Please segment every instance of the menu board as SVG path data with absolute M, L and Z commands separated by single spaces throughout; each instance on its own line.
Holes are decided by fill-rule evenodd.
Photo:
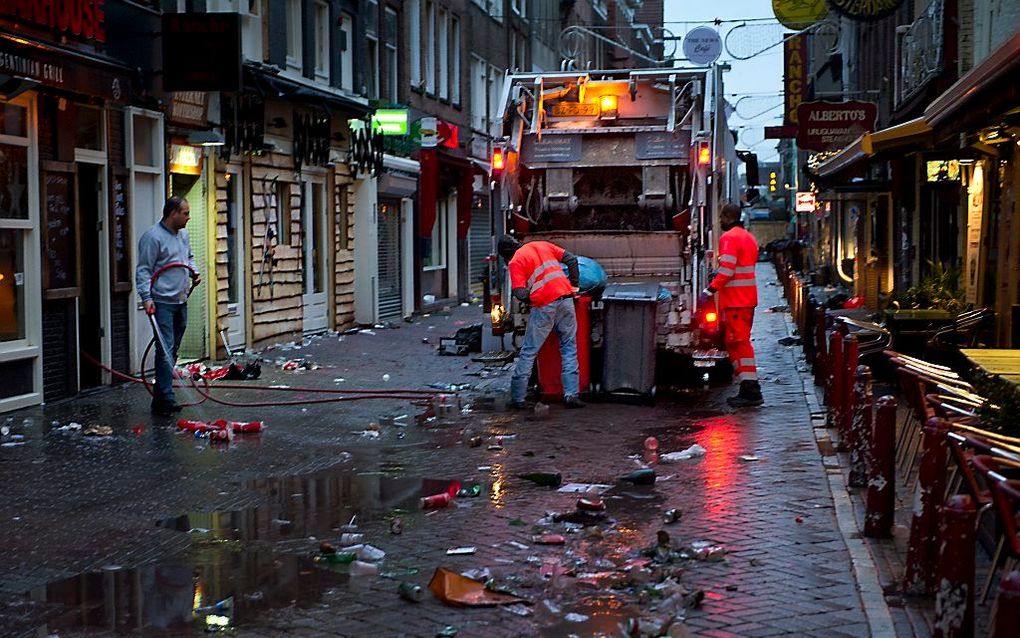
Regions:
M 43 247 L 44 251 L 43 268 L 43 285 L 46 290 L 66 292 L 68 294 L 51 294 L 50 297 L 75 296 L 79 285 L 77 260 L 78 254 L 75 207 L 76 196 L 74 167 L 70 169 L 44 168 L 42 175 L 43 193 Z
M 111 200 L 111 226 L 112 266 L 113 283 L 116 289 L 120 289 L 119 284 L 126 284 L 129 291 L 131 282 L 130 241 L 130 233 L 128 209 L 128 175 L 115 173 L 112 177 Z

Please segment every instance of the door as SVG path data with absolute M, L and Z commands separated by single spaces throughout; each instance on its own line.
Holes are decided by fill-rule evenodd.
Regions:
M 227 226 L 226 230 L 227 302 L 227 341 L 231 350 L 242 348 L 246 344 L 245 323 L 244 253 L 243 210 L 243 183 L 239 169 L 232 169 L 226 173 L 226 190 Z
M 77 163 L 77 182 L 82 253 L 81 294 L 78 300 L 78 328 L 79 350 L 97 360 L 109 363 L 104 346 L 106 337 L 107 315 L 105 309 L 108 302 L 108 261 L 105 254 L 106 238 L 104 230 L 105 212 L 105 202 L 102 165 Z M 79 389 L 87 389 L 104 384 L 104 374 L 101 368 L 86 360 L 79 353 Z
M 206 186 L 207 182 L 203 174 L 170 173 L 170 189 L 173 196 L 182 197 L 187 200 L 190 210 L 190 219 L 186 228 L 194 263 L 202 274 L 204 283 L 193 292 L 187 303 L 187 329 L 181 342 L 178 353 L 178 360 L 182 362 L 200 360 L 209 355 L 208 332 L 208 296 L 205 289 L 214 273 L 202 271 L 209 262 L 207 258 L 208 242 Z
M 161 178 L 159 174 L 136 172 L 134 176 L 132 194 L 132 255 L 136 255 L 139 241 L 142 235 L 161 219 Z M 134 321 L 135 330 L 133 335 L 135 356 L 133 368 L 136 373 L 142 370 L 151 371 L 154 366 L 154 352 L 149 352 L 149 358 L 143 362 L 142 358 L 153 336 L 149 319 L 142 308 L 135 291 L 133 301 L 136 307 Z
M 303 288 L 303 332 L 308 333 L 324 332 L 328 326 L 326 283 L 327 243 L 324 183 L 320 181 L 304 181 L 302 185 L 302 202 L 301 206 L 302 226 Z
M 378 261 L 378 318 L 402 317 L 401 252 L 400 229 L 401 200 L 380 198 L 378 206 L 378 234 L 379 238 Z

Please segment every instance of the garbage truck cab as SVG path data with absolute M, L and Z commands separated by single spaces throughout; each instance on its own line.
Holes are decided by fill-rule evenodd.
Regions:
M 660 379 L 667 370 L 676 372 L 678 384 L 700 379 L 713 368 L 726 366 L 717 314 L 712 308 L 697 308 L 697 294 L 705 285 L 713 257 L 709 247 L 722 196 L 735 188 L 735 170 L 721 170 L 719 130 L 729 135 L 719 97 L 706 100 L 706 88 L 711 86 L 715 69 L 658 69 L 509 74 L 504 85 L 502 106 L 503 138 L 494 142 L 493 175 L 506 229 L 522 241 L 541 239 L 558 244 L 574 254 L 595 259 L 606 271 L 610 288 L 617 284 L 659 285 L 655 292 L 655 337 Z M 493 328 L 522 334 L 527 316 L 505 289 L 491 299 Z M 598 350 L 602 341 L 614 339 L 599 320 L 600 303 L 593 305 L 593 345 Z

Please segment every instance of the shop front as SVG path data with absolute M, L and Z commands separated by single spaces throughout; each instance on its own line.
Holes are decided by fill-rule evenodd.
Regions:
M 132 70 L 100 52 L 107 33 L 101 19 L 88 33 L 46 29 L 13 10 L 0 12 L 0 203 L 0 377 L 11 382 L 0 384 L 0 411 L 71 396 L 82 390 L 111 382 L 103 367 L 127 371 L 131 365 L 129 330 L 132 285 L 130 217 L 124 149 L 127 106 L 137 79 Z

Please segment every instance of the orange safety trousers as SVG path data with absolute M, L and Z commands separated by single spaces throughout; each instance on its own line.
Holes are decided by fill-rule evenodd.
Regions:
M 754 315 L 754 307 L 736 307 L 722 309 L 723 336 L 726 349 L 738 381 L 758 381 L 754 350 L 751 341 L 751 333 Z

